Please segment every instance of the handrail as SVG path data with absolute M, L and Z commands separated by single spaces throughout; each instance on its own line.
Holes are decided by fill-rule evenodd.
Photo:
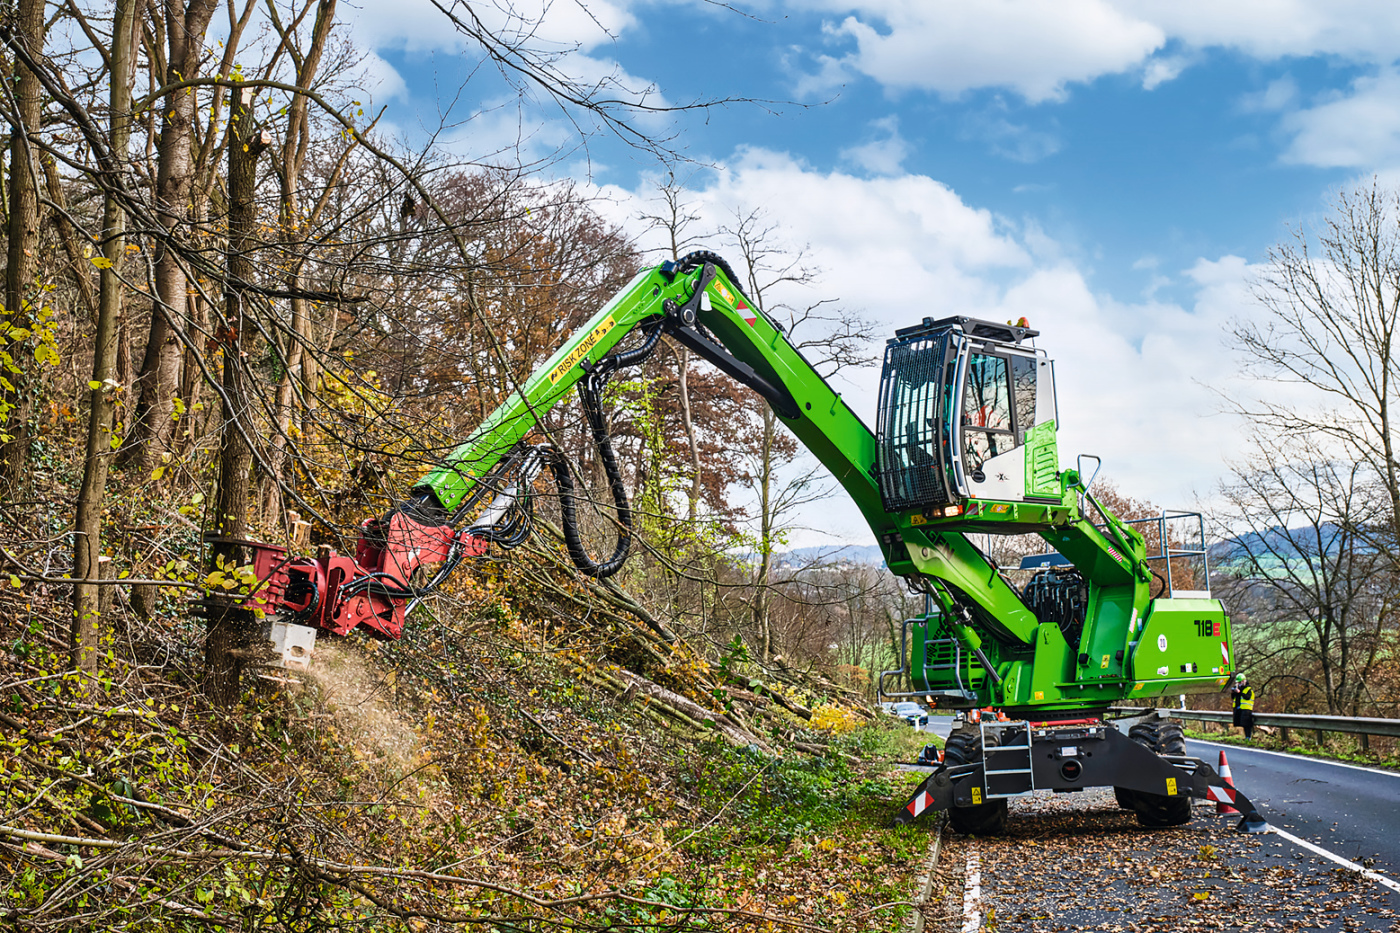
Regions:
M 1180 591 L 1183 596 L 1210 596 L 1210 573 L 1209 548 L 1205 541 L 1203 514 L 1198 512 L 1163 509 L 1160 515 L 1136 519 L 1115 519 L 1119 524 L 1130 527 L 1156 525 L 1157 552 L 1143 555 L 1146 562 L 1165 561 L 1167 594 L 1175 594 L 1177 590 L 1172 561 L 1183 558 L 1200 560 L 1203 580 L 1206 588 L 1202 590 Z M 1195 521 L 1195 536 L 1199 542 L 1199 547 L 1174 547 L 1168 532 L 1168 523 Z M 1018 569 L 1035 569 L 1070 563 L 1052 549 L 1041 554 L 1027 555 Z M 1102 532 L 1113 531 L 1113 525 L 1106 523 L 1094 523 L 1094 527 Z M 1034 564 L 1035 559 L 1057 558 L 1057 562 L 1044 560 Z
M 966 699 L 976 700 L 976 696 L 963 682 L 961 673 L 962 653 L 961 647 L 956 639 L 936 639 L 925 641 L 926 652 L 930 646 L 949 644 L 953 645 L 954 655 L 952 664 L 932 666 L 926 664 L 926 669 L 937 670 L 952 670 L 959 694 Z M 905 666 L 894 670 L 881 671 L 877 680 L 877 698 L 882 702 L 887 699 L 906 699 L 936 697 L 948 697 L 949 691 L 933 690 L 896 692 L 887 692 L 884 688 L 884 683 L 887 677 L 907 674 L 913 675 Z M 911 658 L 908 643 L 908 634 L 911 626 L 918 623 L 929 624 L 926 616 L 903 620 L 901 631 L 900 660 Z M 971 666 L 969 661 L 969 680 L 971 672 Z
M 1400 737 L 1400 719 L 1319 715 L 1261 713 L 1256 711 L 1253 718 L 1255 724 L 1277 728 L 1306 730 L 1389 737 Z M 1155 711 L 1162 716 L 1189 720 L 1230 723 L 1234 720 L 1230 711 L 1218 711 L 1159 708 Z M 1113 713 L 1143 714 L 1153 711 L 1152 707 L 1132 707 L 1116 706 L 1110 708 Z

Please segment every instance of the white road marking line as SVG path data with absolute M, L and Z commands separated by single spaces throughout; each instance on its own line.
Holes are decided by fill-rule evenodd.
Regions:
M 970 848 L 967 860 L 967 867 L 963 914 L 964 921 L 960 933 L 978 933 L 981 923 L 980 856 L 975 845 Z
M 1395 891 L 1400 893 L 1400 883 L 1388 877 L 1338 855 L 1283 830 L 1273 827 L 1272 832 L 1300 846 L 1359 874 L 1367 879 L 1380 884 Z
M 1311 756 L 1297 755 L 1248 746 L 1242 746 L 1229 743 L 1221 743 L 1208 740 L 1191 738 L 1187 741 L 1198 742 L 1229 750 L 1241 750 L 1246 752 L 1285 758 L 1295 761 L 1308 761 L 1394 777 L 1400 777 L 1400 772 L 1365 767 Z

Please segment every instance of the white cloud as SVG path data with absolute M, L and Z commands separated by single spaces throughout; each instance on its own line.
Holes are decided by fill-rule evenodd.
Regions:
M 1144 65 L 1142 85 L 1145 90 L 1151 91 L 1162 84 L 1173 80 L 1181 74 L 1193 61 L 1192 57 L 1181 55 L 1169 55 L 1167 56 L 1156 56 L 1148 60 Z
M 397 70 L 374 51 L 366 52 L 360 64 L 362 74 L 358 82 L 373 101 L 381 105 L 392 99 L 407 100 L 408 90 L 405 81 Z
M 1006 319 L 1025 314 L 1043 333 L 1038 343 L 1054 356 L 1061 415 L 1060 447 L 1062 463 L 1070 464 L 1079 452 L 1103 457 L 1105 475 L 1112 477 L 1124 492 L 1173 509 L 1189 505 L 1197 494 L 1208 494 L 1223 471 L 1225 460 L 1241 452 L 1240 433 L 1233 419 L 1219 413 L 1217 390 L 1237 367 L 1223 336 L 1226 322 L 1248 310 L 1247 270 L 1243 260 L 1229 256 L 1215 263 L 1203 261 L 1187 275 L 1199 286 L 1191 307 L 1163 302 L 1124 303 L 1091 292 L 1080 271 L 1067 264 L 1039 270 L 1007 290 L 1003 302 Z
M 1142 68 L 1142 84 L 1148 91 L 1178 76 L 1204 49 L 1222 46 L 1266 62 L 1292 56 L 1330 55 L 1370 64 L 1388 64 L 1400 49 L 1400 5 L 1390 0 L 1024 0 L 823 0 L 819 7 L 833 15 L 827 36 L 855 43 L 853 53 L 819 58 L 823 74 L 809 76 L 803 90 L 831 86 L 853 73 L 864 74 L 893 91 L 917 89 L 954 97 L 975 88 L 1006 88 L 1033 102 L 1063 99 L 1069 85 Z M 810 2 L 788 2 L 795 7 L 811 9 Z
M 1373 62 L 1392 59 L 1400 42 L 1400 5 L 1386 0 L 1161 0 L 1114 0 L 1116 6 L 1161 27 L 1169 36 L 1197 49 L 1216 46 L 1233 48 L 1257 59 L 1269 60 L 1290 56 L 1334 55 Z
M 868 75 L 891 89 L 929 90 L 951 97 L 981 87 L 1010 87 L 1032 102 L 1063 98 L 1066 84 L 1129 69 L 1161 46 L 1165 38 L 1160 28 L 1122 14 L 1105 0 L 985 0 L 973 3 L 962 0 L 867 0 L 857 3 L 827 3 L 827 9 L 854 11 L 843 19 L 835 31 L 854 40 L 857 50 L 843 61 L 849 68 Z
M 997 116 L 992 112 L 979 112 L 969 116 L 964 125 L 964 136 L 986 142 L 993 153 L 1014 161 L 1028 164 L 1039 161 L 1059 151 L 1061 145 L 1059 137 L 1053 133 L 1032 128 L 1028 125 L 1014 123 L 1003 116 Z
M 899 173 L 904 159 L 909 155 L 910 147 L 899 133 L 898 117 L 893 115 L 872 122 L 870 126 L 884 136 L 866 143 L 840 150 L 840 158 L 875 174 L 888 175 Z
M 471 117 L 438 137 L 440 147 L 458 158 L 477 164 L 507 167 L 554 164 L 579 148 L 580 140 L 575 129 L 562 121 L 541 120 L 516 98 L 509 98 L 483 104 Z
M 1283 128 L 1294 137 L 1284 155 L 1285 161 L 1327 167 L 1374 169 L 1393 166 L 1400 158 L 1400 73 L 1391 68 L 1385 68 L 1375 75 L 1359 78 L 1353 84 L 1349 92 L 1284 117 Z
M 1244 95 L 1240 101 L 1240 110 L 1247 113 L 1261 113 L 1285 111 L 1294 106 L 1299 96 L 1299 90 L 1296 82 L 1291 75 L 1285 75 L 1269 83 L 1262 91 Z
M 1103 456 L 1106 471 L 1126 493 L 1170 507 L 1189 506 L 1196 493 L 1208 494 L 1223 471 L 1226 458 L 1240 453 L 1241 430 L 1218 410 L 1216 391 L 1237 369 L 1224 337 L 1227 322 L 1250 311 L 1249 269 L 1242 258 L 1203 259 L 1183 275 L 1196 291 L 1188 306 L 1150 300 L 1127 304 L 1093 292 L 1083 274 L 1034 224 L 1017 224 L 966 204 L 952 189 L 922 175 L 870 178 L 816 170 L 783 153 L 750 149 L 739 151 L 709 183 L 697 183 L 692 202 L 711 229 L 732 221 L 733 210 L 766 207 L 788 246 L 807 248 L 808 257 L 822 270 L 819 286 L 804 297 L 831 297 L 871 318 L 877 345 L 896 328 L 924 318 L 963 314 L 1000 321 L 1025 316 L 1043 333 L 1037 342 L 1057 360 L 1058 393 L 1062 412 L 1061 456 L 1066 465 L 1080 452 Z M 842 540 L 868 540 L 869 534 L 855 509 L 838 493 L 805 521 Z M 874 367 L 853 375 L 842 389 L 856 412 L 872 424 L 879 373 Z M 641 235 L 635 216 L 650 192 L 609 189 L 611 216 Z M 822 543 L 822 536 L 806 532 L 797 544 Z M 718 240 L 706 246 L 725 256 L 727 246 Z

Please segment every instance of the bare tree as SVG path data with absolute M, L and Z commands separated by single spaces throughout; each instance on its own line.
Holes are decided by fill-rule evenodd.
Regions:
M 138 378 L 139 395 L 130 432 L 121 452 L 124 461 L 149 466 L 169 445 L 174 425 L 172 411 L 180 376 L 181 348 L 178 335 L 187 306 L 188 276 L 180 251 L 171 247 L 171 239 L 186 236 L 191 219 L 190 201 L 194 180 L 194 136 L 196 120 L 196 90 L 186 87 L 167 94 L 156 92 L 161 119 L 155 194 L 159 222 L 168 238 L 156 261 L 154 298 L 145 351 Z M 147 53 L 153 63 L 163 61 L 160 78 L 165 85 L 177 85 L 201 73 L 205 35 L 219 0 L 166 0 L 152 7 L 156 41 L 148 43 Z M 163 49 L 158 41 L 162 33 L 167 43 Z
M 1253 454 L 1221 489 L 1227 505 L 1216 517 L 1232 557 L 1233 589 L 1259 628 L 1236 627 L 1255 657 L 1333 711 L 1355 711 L 1365 698 L 1375 665 L 1397 638 L 1393 606 L 1400 563 L 1400 472 L 1396 410 L 1400 374 L 1400 194 L 1376 183 L 1338 194 L 1332 211 L 1316 232 L 1301 227 L 1272 251 L 1255 289 L 1261 313 L 1233 327 L 1247 370 L 1262 386 L 1254 398 L 1233 399 L 1234 409 L 1254 423 Z
M 40 224 L 38 136 L 42 117 L 43 90 L 36 74 L 23 63 L 16 62 L 12 99 L 6 102 L 10 126 L 9 213 L 4 312 L 9 318 L 6 336 L 31 336 L 36 322 L 29 303 L 32 296 Z M 28 373 L 17 369 L 7 373 L 8 381 L 0 399 L 6 417 L 0 420 L 7 429 L 0 438 L 0 488 L 13 488 L 28 483 L 33 385 Z M 16 42 L 22 44 L 31 57 L 42 55 L 46 32 L 44 0 L 19 0 L 13 15 Z
M 784 321 L 787 338 L 814 360 L 814 366 L 826 378 L 847 367 L 865 365 L 874 361 L 866 348 L 870 340 L 869 325 L 858 315 L 838 308 L 834 299 L 824 298 L 800 307 L 779 298 L 815 283 L 817 272 L 806 263 L 805 251 L 790 251 L 779 243 L 776 225 L 769 223 L 761 210 L 737 211 L 734 224 L 723 231 L 736 242 L 749 297 L 771 317 Z M 830 494 L 819 482 L 821 467 L 813 466 L 780 485 L 780 467 L 794 459 L 797 449 L 794 437 L 778 431 L 778 417 L 771 407 L 763 405 L 753 454 L 752 485 L 758 509 L 752 621 L 759 639 L 760 657 L 765 662 L 772 656 L 772 630 L 769 612 L 774 552 L 782 544 L 787 517 L 799 507 Z
M 265 523 L 271 527 L 280 520 L 281 487 L 287 481 L 285 448 L 297 394 L 305 398 L 313 384 L 308 371 L 314 365 L 305 347 L 311 328 L 310 304 L 305 295 L 305 268 L 308 257 L 293 252 L 284 283 L 289 294 L 290 318 L 288 332 L 281 355 L 283 373 L 277 385 L 274 403 L 274 425 L 269 453 L 269 475 L 263 479 L 262 511 Z M 300 188 L 312 140 L 310 99 L 305 94 L 294 94 L 288 107 L 281 146 L 276 159 L 279 188 L 279 228 L 283 243 L 296 244 L 317 221 L 327 202 L 322 198 L 309 210 L 303 211 Z M 284 49 L 294 62 L 296 87 L 310 89 L 316 84 L 336 13 L 336 0 L 318 0 L 310 41 L 305 49 L 300 48 L 294 28 L 283 26 L 274 0 L 268 0 L 267 9 L 280 38 L 279 51 Z M 327 187 L 335 185 L 351 149 L 346 147 L 327 180 Z M 308 3 L 301 16 L 313 9 Z
M 666 235 L 669 258 L 675 260 L 698 245 L 698 239 L 687 232 L 701 218 L 685 201 L 685 188 L 676 180 L 674 171 L 669 171 L 665 182 L 658 187 L 657 208 L 655 213 L 642 213 L 641 218 L 652 229 L 660 230 Z M 675 355 L 679 382 L 679 400 L 690 457 L 691 483 L 687 495 L 687 521 L 693 525 L 696 520 L 701 491 L 700 451 L 692 415 L 690 384 L 690 350 L 669 340 L 667 344 Z
M 1395 406 L 1400 385 L 1400 213 L 1400 194 L 1375 184 L 1340 194 L 1321 231 L 1293 230 L 1292 240 L 1274 247 L 1255 291 L 1263 314 L 1233 327 L 1248 372 L 1270 387 L 1257 398 L 1234 400 L 1235 408 L 1266 432 L 1270 444 L 1274 438 L 1324 437 L 1371 470 L 1384 489 L 1390 508 L 1383 525 L 1391 542 L 1400 528 L 1400 467 Z
M 93 362 L 89 396 L 89 419 L 82 485 L 75 514 L 73 576 L 82 582 L 98 577 L 102 538 L 102 514 L 107 484 L 116 397 L 120 385 L 117 381 L 117 328 L 121 316 L 123 287 L 120 279 L 126 251 L 126 215 L 117 199 L 109 193 L 104 200 L 102 231 L 103 256 L 93 348 Z M 109 129 L 112 154 L 124 163 L 129 151 L 132 119 L 131 108 L 138 6 L 136 0 L 121 0 L 115 5 L 111 62 Z M 77 582 L 73 589 L 74 619 L 72 641 L 75 667 L 90 669 L 96 662 L 99 593 L 97 583 Z
M 1281 447 L 1274 441 L 1258 444 L 1256 453 L 1219 489 L 1225 505 L 1215 513 L 1223 543 L 1217 546 L 1217 570 L 1224 578 L 1220 594 L 1228 600 L 1235 617 L 1238 662 L 1256 682 L 1277 686 L 1279 694 L 1306 708 L 1320 700 L 1330 714 L 1359 715 L 1369 697 L 1373 676 L 1386 658 L 1385 647 L 1394 636 L 1400 587 L 1391 556 L 1373 547 L 1368 530 L 1376 520 L 1388 521 L 1388 504 L 1383 485 L 1365 464 L 1332 456 L 1314 443 L 1301 440 Z

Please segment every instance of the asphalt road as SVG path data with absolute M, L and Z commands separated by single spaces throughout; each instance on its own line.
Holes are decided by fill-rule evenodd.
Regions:
M 1271 825 L 1400 882 L 1400 774 L 1304 757 L 1205 741 L 1188 740 L 1188 752 L 1217 767 L 1221 749 L 1227 753 L 1235 784 L 1254 801 Z M 925 730 L 946 739 L 952 724 L 950 717 L 933 716 Z
M 937 874 L 946 898 L 928 915 L 928 929 L 955 933 L 988 925 L 1000 930 L 1102 930 L 1175 931 L 1184 929 L 1241 930 L 1400 931 L 1400 774 L 1210 742 L 1189 741 L 1188 752 L 1216 765 L 1225 747 L 1236 785 L 1249 796 L 1277 831 L 1265 836 L 1235 834 L 1233 818 L 1215 817 L 1213 805 L 1198 801 L 1191 825 L 1171 830 L 1144 830 L 1102 790 L 1070 795 L 1037 794 L 1012 801 L 1012 821 L 1008 836 L 978 840 L 945 830 L 945 848 Z M 946 737 L 951 720 L 935 716 L 925 731 Z
M 942 738 L 946 739 L 950 732 L 953 720 L 948 716 L 935 716 L 930 716 L 930 720 L 928 725 L 924 727 L 924 731 L 934 734 Z
M 1248 796 L 1274 826 L 1400 882 L 1400 773 L 1385 772 L 1297 756 L 1189 739 L 1187 752 L 1216 766 L 1221 749 L 1226 751 L 1236 786 Z
M 1152 830 L 1141 828 L 1130 813 L 1117 808 L 1110 790 L 1097 789 L 1078 794 L 1054 795 L 1043 791 L 1011 801 L 1011 818 L 1006 835 L 979 839 L 946 829 L 933 889 L 945 893 L 924 915 L 929 933 L 1089 931 L 1152 933 L 1319 930 L 1337 933 L 1400 931 L 1400 894 L 1304 849 L 1277 834 L 1245 835 L 1234 832 L 1235 819 L 1215 816 L 1213 804 L 1197 803 L 1192 822 L 1182 827 Z

